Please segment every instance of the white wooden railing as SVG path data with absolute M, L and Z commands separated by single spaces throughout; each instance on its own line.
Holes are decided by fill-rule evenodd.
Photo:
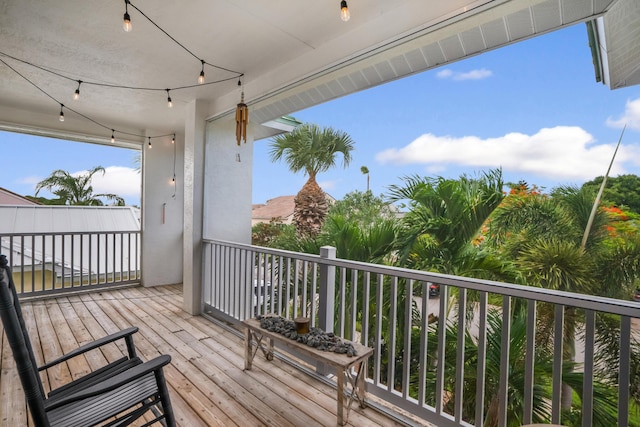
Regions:
M 618 374 L 616 381 L 607 382 L 615 394 L 610 401 L 619 427 L 629 423 L 631 346 L 635 344 L 634 327 L 640 316 L 640 303 L 432 273 L 337 259 L 333 248 L 323 248 L 319 256 L 207 239 L 204 244 L 203 301 L 205 311 L 212 316 L 233 323 L 259 314 L 274 313 L 292 319 L 299 316 L 310 317 L 312 325 L 334 332 L 345 339 L 355 340 L 376 349 L 369 365 L 367 391 L 439 426 L 483 425 L 487 417 L 496 416 L 498 426 L 531 423 L 539 413 L 548 422 L 562 424 L 562 387 L 570 379 L 563 370 L 568 340 L 564 333 L 567 316 L 579 319 L 575 332 L 577 349 L 573 371 L 583 374 L 584 380 L 580 386 L 582 427 L 593 425 L 595 375 L 601 355 L 596 338 L 602 315 L 615 324 L 613 340 L 619 349 L 609 370 Z M 543 348 L 548 350 L 550 370 L 547 374 L 550 396 L 541 402 L 536 399 L 536 387 L 541 386 L 540 355 Z M 549 313 L 548 329 L 539 332 L 541 313 Z M 510 408 L 515 392 L 522 400 L 519 412 Z M 473 405 L 473 412 L 464 406 L 470 402 L 486 402 L 491 400 L 491 405 Z M 522 329 L 523 343 L 514 342 L 518 327 Z M 516 379 L 514 364 L 522 367 L 524 374 Z M 438 285 L 440 295 L 430 295 L 433 283 Z M 516 322 L 516 313 L 521 313 L 524 321 Z M 499 336 L 492 335 L 497 321 Z M 429 322 L 437 317 L 448 321 Z

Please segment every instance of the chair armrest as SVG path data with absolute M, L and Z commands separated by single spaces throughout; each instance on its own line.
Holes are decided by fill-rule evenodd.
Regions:
M 111 343 L 120 339 L 126 339 L 130 358 L 135 357 L 135 349 L 133 346 L 133 342 L 132 335 L 138 331 L 138 327 L 130 327 L 99 339 L 84 345 L 58 358 L 39 367 L 38 370 L 41 371 L 49 368 L 86 352 L 100 347 L 106 344 Z
M 98 384 L 86 388 L 74 393 L 71 393 L 66 396 L 57 396 L 52 403 L 50 400 L 48 405 L 45 401 L 46 410 L 50 411 L 77 401 L 101 395 L 133 382 L 138 379 L 150 373 L 160 370 L 166 365 L 170 363 L 171 359 L 170 355 L 162 355 L 150 361 L 137 365 Z

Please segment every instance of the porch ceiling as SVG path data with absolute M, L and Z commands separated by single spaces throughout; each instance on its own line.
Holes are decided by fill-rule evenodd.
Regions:
M 47 1 L 41 0 L 26 1 L 8 0 L 0 3 L 0 59 L 15 70 L 0 62 L 0 128 L 15 130 L 43 129 L 98 138 L 97 142 L 109 142 L 111 128 L 144 135 L 145 130 L 170 133 L 183 131 L 186 105 L 195 99 L 207 100 L 211 118 L 232 112 L 240 97 L 236 74 L 205 67 L 207 81 L 231 78 L 226 82 L 170 91 L 175 107 L 167 108 L 167 93 L 162 89 L 193 85 L 202 67 L 199 59 L 244 74 L 245 95 L 252 122 L 259 124 L 322 102 L 566 26 L 602 15 L 617 0 L 433 0 L 427 8 L 423 0 L 348 0 L 352 20 L 343 23 L 339 17 L 339 0 L 328 1 L 256 0 L 193 0 L 189 2 L 133 0 L 133 4 L 198 57 L 189 55 L 130 6 L 133 32 L 123 32 L 124 0 Z M 88 82 L 161 89 L 149 91 L 92 86 Z M 64 124 L 58 121 L 60 102 L 96 122 L 66 110 Z M 71 81 L 16 60 L 11 56 L 69 77 Z M 82 80 L 80 100 L 71 99 L 78 83 L 73 80 Z

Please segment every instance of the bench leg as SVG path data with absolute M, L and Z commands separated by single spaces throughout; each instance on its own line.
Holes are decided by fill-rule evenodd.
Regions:
M 245 366 L 244 370 L 250 370 L 252 366 L 252 362 L 258 350 L 261 350 L 267 360 L 271 361 L 273 358 L 274 340 L 268 337 L 268 344 L 263 344 L 264 336 L 255 332 L 251 328 L 247 327 L 245 330 Z M 256 344 L 255 352 L 253 348 L 253 340 Z

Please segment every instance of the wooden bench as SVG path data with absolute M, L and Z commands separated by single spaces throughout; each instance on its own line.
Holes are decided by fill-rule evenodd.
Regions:
M 339 354 L 327 351 L 321 351 L 286 337 L 278 333 L 268 331 L 260 327 L 260 322 L 256 319 L 249 319 L 242 321 L 245 328 L 245 370 L 251 370 L 253 360 L 259 348 L 267 360 L 273 360 L 274 342 L 279 344 L 278 349 L 288 349 L 308 357 L 315 361 L 335 368 L 337 372 L 337 425 L 346 425 L 353 400 L 358 402 L 361 408 L 365 408 L 365 380 L 367 359 L 373 354 L 373 349 L 360 344 L 344 340 L 352 345 L 357 352 L 356 356 L 350 357 L 345 354 Z M 350 388 L 349 390 L 345 390 L 345 379 Z

